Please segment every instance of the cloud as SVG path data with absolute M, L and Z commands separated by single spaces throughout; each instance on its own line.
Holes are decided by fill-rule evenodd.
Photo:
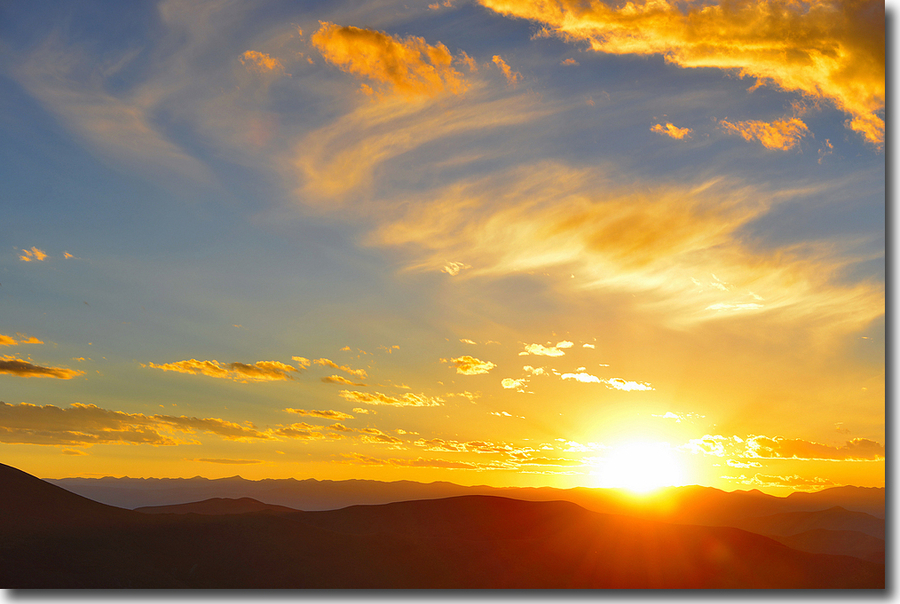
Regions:
M 532 375 L 546 375 L 545 369 L 541 367 L 535 368 L 529 365 L 523 366 L 523 370 Z
M 799 439 L 787 439 L 780 437 L 751 436 L 746 440 L 747 448 L 745 456 L 763 458 L 785 458 L 811 460 L 854 461 L 860 461 L 881 460 L 885 459 L 885 446 L 875 441 L 863 438 L 852 439 L 844 445 L 836 447 Z
M 315 417 L 332 420 L 353 419 L 353 416 L 339 411 L 331 410 L 310 410 L 287 408 L 284 411 L 304 416 Z
M 520 356 L 535 355 L 555 357 L 563 356 L 566 354 L 559 345 L 553 347 L 549 347 L 535 343 L 531 344 L 525 344 L 524 351 L 519 353 Z
M 334 375 L 321 378 L 321 382 L 363 387 L 368 385 L 361 383 L 353 382 L 342 376 L 338 375 Z
M 419 467 L 453 469 L 469 469 L 476 470 L 499 469 L 510 469 L 510 465 L 494 462 L 481 463 L 420 458 L 414 459 L 402 459 L 398 458 L 382 459 L 375 458 L 355 453 L 350 454 L 342 454 L 342 458 L 347 462 L 362 465 L 404 467 Z
M 732 480 L 734 480 L 746 485 L 752 485 L 756 487 L 792 487 L 796 490 L 813 491 L 835 486 L 841 486 L 831 480 L 819 477 L 802 477 L 797 475 L 781 476 L 773 475 L 755 474 L 751 479 L 741 476 L 737 478 L 729 477 L 723 477 Z
M 16 333 L 16 337 L 8 336 L 0 333 L 0 347 L 9 346 L 16 346 L 20 344 L 43 344 L 45 343 L 36 337 L 20 333 Z
M 11 356 L 0 357 L 0 374 L 8 374 L 26 378 L 37 377 L 49 377 L 68 380 L 85 373 L 82 371 L 53 367 L 47 367 L 31 364 L 33 363 Z
M 498 55 L 494 55 L 492 60 L 501 70 L 506 78 L 509 85 L 512 86 L 516 86 L 521 79 L 521 74 L 513 71 L 507 63 Z
M 458 275 L 462 270 L 472 268 L 471 265 L 466 264 L 461 262 L 454 262 L 450 261 L 443 267 L 440 271 L 446 273 L 452 276 Z
M 595 345 L 586 343 L 587 344 L 583 344 L 582 348 L 595 349 Z
M 141 366 L 169 371 L 227 379 L 243 383 L 252 382 L 287 380 L 293 380 L 292 374 L 302 370 L 296 367 L 276 361 L 259 361 L 252 365 L 238 362 L 222 364 L 215 360 L 205 361 L 192 359 L 163 364 L 148 363 Z
M 524 392 L 524 389 L 527 384 L 527 380 L 523 379 L 503 378 L 501 381 L 501 386 L 505 389 L 514 389 L 518 392 Z
M 228 440 L 266 440 L 273 437 L 269 434 L 258 430 L 251 424 L 243 425 L 216 418 L 205 418 L 165 415 L 145 415 L 141 413 L 125 413 L 103 409 L 94 405 L 75 403 L 66 408 L 49 405 L 38 406 L 27 403 L 15 405 L 0 402 L 0 442 L 11 443 L 51 445 L 138 444 L 163 445 L 174 445 L 179 443 L 160 432 L 178 432 L 192 434 L 198 431 L 213 434 Z
M 545 26 L 543 32 L 573 42 L 587 42 L 593 51 L 612 54 L 662 55 L 667 62 L 686 68 L 718 68 L 757 79 L 757 86 L 769 85 L 812 98 L 830 101 L 848 116 L 847 126 L 878 146 L 884 142 L 885 66 L 885 9 L 881 0 L 846 2 L 835 0 L 736 0 L 731 2 L 688 4 L 666 0 L 608 3 L 597 0 L 480 0 L 481 4 L 501 14 L 537 21 Z
M 663 183 L 637 189 L 620 185 L 613 173 L 599 168 L 571 168 L 549 161 L 470 179 L 407 203 L 400 215 L 382 223 L 371 235 L 372 243 L 414 250 L 410 269 L 431 270 L 442 265 L 446 256 L 464 253 L 480 260 L 470 272 L 470 279 L 562 271 L 580 277 L 563 286 L 581 290 L 633 294 L 632 307 L 657 314 L 663 323 L 677 327 L 734 316 L 759 315 L 778 322 L 807 321 L 832 332 L 859 329 L 884 313 L 884 286 L 874 279 L 848 282 L 837 277 L 853 265 L 869 258 L 845 241 L 825 240 L 765 249 L 753 245 L 742 232 L 784 200 L 811 199 L 829 185 L 820 182 L 787 191 L 768 190 L 765 184 L 718 178 L 690 183 Z M 692 278 L 713 273 L 731 285 L 726 292 L 712 287 L 698 290 Z M 545 354 L 551 347 L 531 344 L 522 354 Z
M 43 261 L 49 256 L 43 251 L 36 247 L 32 247 L 30 250 L 26 249 L 22 249 L 22 253 L 19 257 L 19 260 L 28 262 L 31 261 Z
M 186 460 L 187 461 L 231 465 L 243 465 L 264 463 L 262 460 L 232 459 L 213 458 L 197 458 Z
M 579 65 L 578 61 L 573 58 L 568 58 L 560 62 L 560 65 L 567 66 L 577 66 Z
M 350 428 L 340 424 L 332 424 L 328 429 L 344 433 L 358 435 L 363 442 L 375 444 L 385 443 L 395 445 L 399 445 L 403 443 L 401 439 L 387 434 L 380 430 L 375 428 Z M 394 448 L 400 448 L 395 446 Z
M 260 73 L 276 72 L 285 73 L 284 67 L 278 59 L 274 58 L 267 54 L 258 51 L 248 50 L 241 55 L 241 63 L 251 70 Z
M 404 97 L 434 96 L 446 92 L 458 94 L 464 91 L 466 86 L 461 74 L 450 66 L 453 59 L 447 47 L 440 43 L 429 45 L 423 38 L 411 36 L 404 39 L 377 31 L 349 26 L 340 26 L 327 22 L 321 22 L 321 28 L 309 39 L 325 59 L 344 71 L 367 79 L 380 85 L 380 90 L 393 92 Z M 364 83 L 364 90 L 371 91 Z
M 352 402 L 373 405 L 385 405 L 405 407 L 426 407 L 439 406 L 444 404 L 443 400 L 437 397 L 429 397 L 423 394 L 406 393 L 398 397 L 394 397 L 380 393 L 370 393 L 355 391 L 343 390 L 338 393 L 343 398 Z
M 80 45 L 63 42 L 63 34 L 58 30 L 35 46 L 33 51 L 15 65 L 12 72 L 18 83 L 47 110 L 54 114 L 61 124 L 88 142 L 92 149 L 111 161 L 154 174 L 157 179 L 168 177 L 185 177 L 196 182 L 212 182 L 211 174 L 205 165 L 187 153 L 165 135 L 157 120 L 160 102 L 171 83 L 156 82 L 147 84 L 140 89 L 117 94 L 110 92 L 115 86 L 107 86 L 107 81 L 116 71 L 106 72 L 110 62 L 99 60 Z M 167 77 L 178 78 L 184 73 L 183 66 L 168 64 Z M 137 56 L 137 51 L 117 58 L 125 65 Z M 188 84 L 182 79 L 178 85 Z
M 497 365 L 489 361 L 483 361 L 468 355 L 464 355 L 456 358 L 446 359 L 441 359 L 442 362 L 455 365 L 457 374 L 470 375 L 486 374 Z
M 683 448 L 694 453 L 701 453 L 722 457 L 734 457 L 740 459 L 791 459 L 811 461 L 877 461 L 885 459 L 885 446 L 875 441 L 864 438 L 853 439 L 840 446 L 833 446 L 801 439 L 787 439 L 779 436 L 773 437 L 754 435 L 743 438 L 737 436 L 727 437 L 719 435 L 706 435 L 701 438 L 690 440 Z
M 85 452 L 80 450 L 72 449 L 64 449 L 60 451 L 63 455 L 76 456 L 84 456 L 89 455 Z
M 322 428 L 304 423 L 295 423 L 285 427 L 284 426 L 273 430 L 272 434 L 279 437 L 301 440 L 319 440 L 327 437 L 318 431 Z
M 312 362 L 316 364 L 329 367 L 340 370 L 363 379 L 367 378 L 367 372 L 363 369 L 353 369 L 347 366 L 341 366 L 334 362 L 326 358 L 319 358 Z
M 625 380 L 621 378 L 600 378 L 584 372 L 577 373 L 566 373 L 559 376 L 564 380 L 573 380 L 584 383 L 597 383 L 604 384 L 608 388 L 626 391 L 646 391 L 653 390 L 652 386 L 647 383 L 631 381 Z
M 678 140 L 691 137 L 692 131 L 690 128 L 679 128 L 668 122 L 665 126 L 658 124 L 655 125 L 649 129 L 653 132 L 665 135 Z
M 732 123 L 725 120 L 719 122 L 720 127 L 727 133 L 738 134 L 748 141 L 757 140 L 767 149 L 778 150 L 789 150 L 797 146 L 802 138 L 810 132 L 804 122 L 797 118 L 788 118 L 769 123 L 758 121 L 744 121 Z

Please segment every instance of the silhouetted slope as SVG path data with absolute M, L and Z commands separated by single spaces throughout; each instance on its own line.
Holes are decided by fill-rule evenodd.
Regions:
M 790 507 L 795 511 L 826 509 L 833 507 L 842 507 L 849 510 L 867 513 L 881 519 L 885 518 L 885 488 L 851 486 L 834 487 L 814 492 L 796 492 L 791 494 L 786 498 Z
M 853 558 L 798 552 L 766 537 L 731 528 L 677 525 L 591 512 L 569 502 L 532 502 L 496 497 L 476 496 L 353 507 L 334 511 L 275 513 L 268 511 L 224 515 L 148 514 L 108 508 L 55 488 L 5 466 L 0 473 L 0 517 L 20 516 L 15 531 L 3 530 L 0 542 L 0 588 L 166 588 L 755 588 L 883 588 L 884 566 Z M 30 505 L 41 513 L 23 513 Z
M 885 541 L 867 534 L 856 531 L 840 530 L 814 529 L 787 536 L 772 536 L 772 538 L 794 549 L 806 552 L 853 556 L 861 559 L 884 564 L 885 560 Z
M 201 501 L 175 505 L 159 506 L 152 506 L 137 508 L 133 511 L 148 514 L 186 514 L 190 513 L 206 515 L 216 515 L 239 514 L 267 511 L 277 513 L 289 513 L 299 511 L 293 508 L 263 503 L 251 498 L 244 497 L 239 499 L 221 498 L 213 498 Z
M 754 518 L 747 518 L 736 522 L 734 526 L 756 533 L 768 535 L 792 535 L 815 529 L 855 531 L 867 534 L 880 539 L 884 539 L 885 531 L 885 521 L 865 513 L 849 511 L 841 507 L 835 507 L 825 510 L 810 512 L 790 512 Z

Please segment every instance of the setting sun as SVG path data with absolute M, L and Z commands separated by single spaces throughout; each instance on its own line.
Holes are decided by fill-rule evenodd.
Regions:
M 687 474 L 682 460 L 668 443 L 656 442 L 632 441 L 615 447 L 601 463 L 599 486 L 607 488 L 621 488 L 637 493 L 648 493 L 662 487 L 684 485 L 687 481 Z

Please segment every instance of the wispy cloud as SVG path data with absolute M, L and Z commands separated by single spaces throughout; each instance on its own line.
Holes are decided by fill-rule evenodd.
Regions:
M 342 390 L 339 395 L 350 402 L 373 405 L 384 405 L 404 407 L 426 407 L 439 406 L 444 404 L 443 400 L 437 397 L 429 397 L 423 394 L 406 393 L 398 397 L 388 395 L 380 393 L 369 393 L 356 391 Z
M 248 364 L 237 362 L 220 364 L 217 360 L 205 361 L 190 359 L 171 363 L 159 364 L 151 363 L 143 364 L 141 366 L 182 373 L 228 379 L 239 382 L 254 382 L 288 380 L 294 379 L 292 374 L 302 370 L 296 367 L 276 361 L 259 361 L 253 364 Z
M 332 420 L 337 420 L 352 419 L 353 416 L 339 411 L 331 410 L 310 410 L 288 408 L 284 411 L 304 416 L 315 417 Z
M 626 391 L 647 391 L 655 389 L 651 385 L 647 383 L 625 380 L 621 378 L 600 378 L 584 372 L 577 373 L 566 373 L 559 376 L 564 380 L 572 380 L 584 383 L 597 383 L 606 385 L 608 388 Z
M 512 70 L 512 68 L 506 63 L 502 57 L 498 55 L 494 55 L 492 59 L 493 63 L 497 65 L 504 75 L 507 81 L 510 86 L 516 86 L 521 79 L 521 74 Z
M 273 72 L 278 73 L 285 73 L 284 67 L 278 59 L 272 57 L 268 54 L 252 50 L 248 50 L 241 55 L 241 63 L 251 70 L 261 73 Z
M 342 366 L 326 358 L 319 358 L 312 362 L 316 364 L 340 370 L 363 379 L 367 378 L 367 372 L 363 369 L 354 369 L 347 366 Z

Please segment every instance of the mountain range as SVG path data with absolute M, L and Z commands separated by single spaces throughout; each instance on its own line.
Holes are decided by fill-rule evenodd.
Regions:
M 538 501 L 494 495 L 474 494 L 317 510 L 297 510 L 273 501 L 226 498 L 185 501 L 168 509 L 129 510 L 93 501 L 8 466 L 0 465 L 0 586 L 7 588 L 708 588 L 885 588 L 885 564 L 853 556 L 803 551 L 769 537 L 731 526 L 715 526 L 659 521 L 659 513 L 604 514 L 564 499 Z M 876 525 L 846 509 L 830 511 L 804 523 L 781 516 L 769 520 L 764 530 L 786 526 L 792 521 L 807 534 L 839 517 L 858 523 L 849 532 Z M 711 493 L 713 503 L 701 505 L 705 490 L 692 490 L 686 499 L 697 510 L 711 505 L 726 492 Z M 744 493 L 727 514 L 735 515 L 749 497 L 767 503 L 768 495 Z M 675 515 L 687 515 L 683 505 Z

